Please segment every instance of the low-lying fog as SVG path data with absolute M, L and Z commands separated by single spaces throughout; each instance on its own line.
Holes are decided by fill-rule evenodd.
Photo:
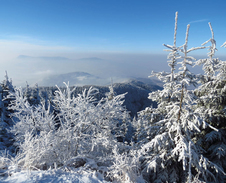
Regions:
M 148 78 L 152 71 L 169 71 L 169 67 L 167 61 L 167 54 L 136 54 L 110 53 L 108 54 L 100 54 L 93 57 L 89 55 L 77 55 L 65 57 L 63 56 L 40 56 L 20 55 L 6 62 L 2 62 L 0 70 L 2 74 L 1 78 L 3 81 L 5 69 L 7 71 L 9 76 L 13 81 L 13 85 L 18 86 L 25 86 L 27 81 L 30 86 L 33 86 L 37 82 L 40 86 L 44 85 L 48 85 L 49 80 L 51 80 L 51 85 L 58 84 L 63 81 L 67 82 L 67 77 L 75 78 L 78 85 L 88 84 L 99 85 L 104 85 L 109 84 L 112 77 L 115 82 L 122 82 L 129 78 Z M 198 73 L 202 72 L 200 66 L 191 69 L 193 72 Z M 77 72 L 75 75 L 65 75 L 68 73 L 74 73 Z M 85 76 L 84 73 L 79 75 L 78 71 L 79 72 L 85 72 Z M 88 79 L 86 73 L 90 74 Z M 54 84 L 52 83 L 57 82 Z

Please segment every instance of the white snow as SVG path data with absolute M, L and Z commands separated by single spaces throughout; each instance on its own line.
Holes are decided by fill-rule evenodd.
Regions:
M 0 176 L 0 182 L 3 183 L 38 183 L 36 182 L 43 183 L 92 183 L 107 183 L 107 181 L 103 180 L 102 176 L 99 174 L 94 172 L 90 173 L 84 172 L 86 173 L 81 174 L 77 172 L 65 172 L 61 170 L 48 170 L 46 171 L 23 171 L 15 173 L 14 173 L 10 176 Z

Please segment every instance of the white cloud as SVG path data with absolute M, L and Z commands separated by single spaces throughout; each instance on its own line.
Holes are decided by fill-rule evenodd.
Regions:
M 38 39 L 30 36 L 24 35 L 19 35 L 13 34 L 15 35 L 5 35 L 3 39 L 6 40 L 16 41 L 29 43 L 34 44 L 45 44 L 48 42 L 40 39 Z
M 41 71 L 38 71 L 33 74 L 36 75 L 41 75 L 39 76 L 49 75 L 54 73 L 54 71 L 50 70 L 45 70 Z
M 207 19 L 202 19 L 198 20 L 190 21 L 188 24 L 196 23 L 205 22 L 209 20 Z
M 1 49 L 0 57 L 6 59 L 12 59 L 20 55 L 30 55 L 35 56 L 46 55 L 50 54 L 51 57 L 54 53 L 54 52 L 60 55 L 60 53 L 68 52 L 72 52 L 76 50 L 76 48 L 75 47 L 57 46 L 48 45 L 34 44 L 26 42 L 20 41 L 11 40 L 7 40 L 1 39 L 0 42 L 0 51 Z

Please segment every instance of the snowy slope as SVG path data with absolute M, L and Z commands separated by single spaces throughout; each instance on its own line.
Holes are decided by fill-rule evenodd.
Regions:
M 98 183 L 107 183 L 107 181 L 103 180 L 102 176 L 99 174 L 94 173 L 96 172 L 89 173 L 85 172 L 82 174 L 74 172 L 65 172 L 61 170 L 49 170 L 47 171 L 33 171 L 27 172 L 29 171 L 23 171 L 15 173 L 10 176 L 0 177 L 0 182 L 3 183 L 50 183 Z

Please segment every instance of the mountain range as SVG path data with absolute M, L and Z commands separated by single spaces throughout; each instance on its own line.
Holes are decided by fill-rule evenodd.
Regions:
M 161 83 L 156 80 L 147 79 L 141 78 L 132 78 L 120 83 L 115 83 L 115 81 L 112 85 L 116 94 L 120 94 L 127 93 L 125 97 L 125 101 L 124 103 L 126 107 L 130 112 L 131 116 L 136 116 L 138 111 L 140 111 L 144 109 L 149 106 L 151 106 L 156 107 L 156 103 L 148 99 L 148 96 L 150 92 L 163 89 L 162 88 L 162 83 Z M 53 77 L 45 80 L 48 84 L 53 83 L 57 83 L 56 79 L 59 79 L 58 82 L 65 80 L 66 82 L 69 81 L 70 86 L 76 86 L 76 88 L 74 94 L 75 95 L 82 92 L 85 89 L 87 89 L 92 86 L 98 89 L 100 93 L 96 96 L 97 100 L 100 100 L 103 96 L 104 98 L 109 91 L 109 87 L 110 83 L 109 81 L 108 85 L 103 86 L 90 84 L 86 85 L 78 85 L 79 81 L 82 80 L 87 82 L 88 83 L 92 81 L 90 80 L 101 79 L 87 73 L 81 72 L 73 72 L 75 73 L 70 73 L 66 74 L 53 76 Z M 56 86 L 51 85 L 45 86 L 39 85 L 42 87 L 39 87 L 41 92 L 45 96 L 47 92 L 52 94 L 57 90 Z M 65 86 L 62 81 L 58 86 L 62 88 Z
M 153 86 L 152 85 L 162 86 L 162 82 L 156 79 L 129 77 L 124 77 L 126 78 L 120 77 L 107 78 L 103 78 L 96 76 L 95 76 L 86 72 L 71 72 L 69 73 L 59 74 L 49 75 L 43 78 L 38 84 L 40 86 L 54 86 L 56 85 L 62 87 L 64 86 L 64 82 L 68 83 L 69 81 L 70 85 L 70 86 L 74 86 L 93 85 L 98 85 L 102 86 L 111 84 L 112 79 L 114 83 L 122 83 L 134 81 L 139 81 L 147 85 Z

